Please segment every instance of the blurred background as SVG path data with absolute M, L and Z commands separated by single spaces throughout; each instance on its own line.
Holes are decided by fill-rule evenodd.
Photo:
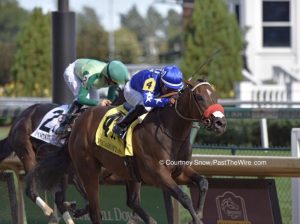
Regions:
M 76 13 L 76 58 L 92 58 L 104 61 L 119 59 L 127 65 L 132 75 L 137 70 L 150 67 L 159 67 L 166 64 L 178 64 L 186 77 L 204 78 L 213 83 L 219 94 L 221 103 L 226 106 L 225 111 L 229 108 L 235 108 L 227 116 L 229 120 L 227 132 L 223 136 L 214 137 L 202 129 L 194 138 L 196 153 L 211 154 L 274 155 L 291 156 L 291 128 L 300 126 L 300 113 L 297 109 L 300 105 L 300 12 L 300 2 L 296 0 L 129 0 L 87 0 L 83 1 L 69 0 L 69 9 Z M 0 0 L 0 103 L 1 115 L 0 124 L 8 126 L 1 129 L 0 137 L 5 136 L 13 119 L 23 107 L 36 102 L 51 101 L 52 91 L 52 26 L 51 13 L 58 8 L 58 0 Z M 279 196 L 281 210 L 285 223 L 291 223 L 291 180 L 280 178 L 279 183 Z M 252 109 L 273 109 L 261 114 L 253 115 Z M 9 105 L 18 109 L 14 111 L 2 113 Z
M 131 75 L 138 70 L 150 67 L 159 67 L 165 64 L 178 64 L 187 78 L 205 78 L 214 84 L 225 106 L 256 108 L 262 107 L 281 108 L 290 108 L 299 107 L 300 95 L 299 55 L 300 51 L 300 31 L 298 27 L 300 4 L 295 0 L 197 0 L 146 0 L 142 2 L 135 0 L 124 1 L 120 0 L 106 0 L 100 1 L 92 0 L 82 1 L 68 0 L 69 10 L 75 12 L 76 58 L 92 58 L 104 61 L 117 58 L 127 64 Z M 11 104 L 13 99 L 4 97 L 39 97 L 25 101 L 29 103 L 45 99 L 51 101 L 53 80 L 52 53 L 52 22 L 51 13 L 58 10 L 59 1 L 55 0 L 36 1 L 26 0 L 0 0 L 0 93 L 2 108 Z M 291 125 L 298 125 L 297 120 L 288 121 L 279 121 L 269 124 L 264 122 L 244 125 L 249 128 L 240 131 L 240 126 L 232 125 L 241 136 L 232 143 L 252 143 L 258 145 L 269 146 L 269 141 L 265 135 L 261 140 L 261 131 L 272 125 L 269 135 L 273 135 L 270 145 L 289 145 L 289 136 Z M 277 131 L 282 130 L 284 137 Z M 58 77 L 63 74 L 53 74 Z M 19 100 L 15 104 L 20 105 Z

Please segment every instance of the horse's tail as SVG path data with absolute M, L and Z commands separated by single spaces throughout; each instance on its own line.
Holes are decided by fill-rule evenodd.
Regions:
M 13 152 L 12 148 L 8 146 L 8 139 L 7 137 L 1 140 L 0 141 L 0 162 L 6 158 Z
M 34 177 L 37 182 L 38 186 L 42 190 L 52 190 L 58 185 L 62 178 L 67 172 L 69 168 L 71 160 L 68 151 L 66 147 L 46 147 L 39 151 L 43 151 L 41 155 L 38 156 L 38 162 L 32 171 L 28 175 L 27 181 L 30 181 Z

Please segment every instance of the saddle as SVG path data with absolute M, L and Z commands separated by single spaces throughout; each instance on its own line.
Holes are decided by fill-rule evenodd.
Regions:
M 141 123 L 147 114 L 143 115 L 138 119 L 133 122 L 128 128 L 124 139 L 119 138 L 113 131 L 114 125 L 124 117 L 128 113 L 128 109 L 125 105 L 121 105 L 108 111 L 101 120 L 97 130 L 95 138 L 96 144 L 101 147 L 100 150 L 107 150 L 121 157 L 124 157 L 125 161 L 125 165 L 128 169 L 133 179 L 138 180 L 136 181 L 141 181 L 141 177 L 135 160 L 132 144 L 132 136 L 134 128 L 140 123 Z
M 107 150 L 117 155 L 122 157 L 129 156 L 133 156 L 132 141 L 132 136 L 135 126 L 142 122 L 143 119 L 146 115 L 141 116 L 142 118 L 136 120 L 128 127 L 125 139 L 118 138 L 113 131 L 114 125 L 129 112 L 122 105 L 108 110 L 101 120 L 96 133 L 95 138 L 96 145 L 100 146 L 102 149 Z
M 84 107 L 79 110 L 78 113 L 74 114 L 74 117 L 72 117 L 72 122 L 70 123 L 70 127 L 68 128 L 68 132 L 67 134 L 63 136 L 59 136 L 56 134 L 56 130 L 60 125 L 60 124 L 64 119 L 68 110 L 68 105 L 64 105 L 54 108 L 48 112 L 47 112 L 36 129 L 31 135 L 31 137 L 38 139 L 42 141 L 56 146 L 61 147 L 66 144 L 68 138 L 71 132 L 73 126 L 76 120 L 81 113 L 87 109 L 87 107 Z
M 68 138 L 78 117 L 88 108 L 88 106 L 84 106 L 81 108 L 75 113 L 69 114 L 71 115 L 63 114 L 60 121 L 61 123 L 66 121 L 67 120 L 68 120 L 65 128 L 66 129 L 66 133 L 61 135 L 57 134 L 61 139 L 66 138 Z

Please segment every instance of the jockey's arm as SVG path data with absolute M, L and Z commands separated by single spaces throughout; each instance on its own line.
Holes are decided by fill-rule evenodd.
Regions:
M 98 105 L 99 101 L 98 100 L 90 99 L 88 98 L 89 92 L 89 90 L 83 87 L 80 87 L 79 93 L 77 97 L 78 102 L 83 105 L 94 106 Z
M 93 106 L 95 106 L 99 104 L 99 100 L 93 99 L 88 98 L 89 92 L 92 88 L 95 82 L 99 79 L 101 79 L 101 77 L 99 73 L 97 73 L 86 77 L 85 81 L 83 81 L 79 91 L 78 98 L 78 102 L 84 105 Z
M 144 102 L 144 106 L 149 107 L 163 107 L 169 103 L 169 98 L 155 98 L 152 92 L 146 91 L 144 91 L 143 96 Z

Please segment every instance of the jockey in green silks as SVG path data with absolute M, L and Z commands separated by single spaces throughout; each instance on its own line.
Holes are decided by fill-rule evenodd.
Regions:
M 67 133 L 66 127 L 71 123 L 73 115 L 84 105 L 93 106 L 99 105 L 103 106 L 107 106 L 111 104 L 115 97 L 115 93 L 119 85 L 125 84 L 129 79 L 129 74 L 128 70 L 124 64 L 120 61 L 114 60 L 108 63 L 92 59 L 78 59 L 69 65 L 66 69 L 64 73 L 64 78 L 68 86 L 72 92 L 75 98 L 67 113 L 66 118 L 61 124 L 59 128 L 55 132 L 59 135 L 63 135 Z M 109 86 L 108 95 L 108 99 L 90 99 L 90 93 L 92 89 L 97 89 Z

